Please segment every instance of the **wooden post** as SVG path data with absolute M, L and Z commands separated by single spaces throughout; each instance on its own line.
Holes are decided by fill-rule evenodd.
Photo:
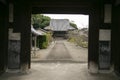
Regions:
M 4 72 L 5 72 L 7 65 L 7 47 L 8 41 L 7 43 L 8 37 L 8 23 L 7 18 L 8 20 L 8 14 L 7 9 L 8 11 L 8 6 L 3 3 L 3 5 L 0 1 L 0 12 L 1 10 L 0 15 L 0 74 Z M 3 1 L 4 1 L 5 0 L 3 0 Z
M 99 34 L 100 20 L 100 16 L 99 12 L 100 14 L 99 9 L 100 11 L 99 6 L 94 6 L 93 10 L 91 10 L 91 12 L 89 16 L 89 43 L 88 47 L 89 45 L 88 49 L 89 47 L 88 52 L 88 67 L 90 71 L 90 72 L 97 73 L 98 71 L 98 60 L 99 52 L 98 51 L 99 45 L 98 41 L 99 43 Z
M 112 49 L 113 59 L 112 57 L 114 64 L 114 69 L 116 73 L 120 75 L 120 48 L 119 50 L 120 43 L 120 39 L 119 35 L 120 31 L 120 21 L 119 23 L 120 19 L 120 5 L 114 5 L 113 10 L 113 25 L 115 26 L 112 26 L 112 40 L 111 41 Z
M 31 52 L 30 53 L 31 49 L 31 40 L 30 42 L 31 38 L 31 9 L 30 5 L 24 2 L 23 4 L 23 2 L 19 3 L 21 2 L 17 3 L 17 1 L 15 5 L 14 20 L 14 28 L 15 32 L 20 32 L 21 34 L 21 47 L 20 62 L 20 67 L 22 72 L 25 71 L 26 71 L 30 68 L 30 64 Z

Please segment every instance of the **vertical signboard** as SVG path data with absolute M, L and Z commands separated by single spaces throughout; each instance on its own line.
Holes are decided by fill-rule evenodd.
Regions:
M 19 69 L 20 67 L 20 48 L 21 50 L 20 45 L 21 47 L 20 40 L 20 33 L 13 33 L 13 29 L 9 29 L 9 34 L 8 47 L 8 69 Z
M 111 31 L 109 30 L 100 30 L 99 33 L 99 68 L 102 69 L 110 69 L 110 65 L 111 53 L 111 43 L 110 45 L 111 41 Z
M 112 5 L 110 4 L 105 4 L 104 7 L 104 23 L 111 23 L 112 11 Z
M 111 51 L 110 46 L 110 41 L 100 41 L 99 44 L 99 68 L 102 69 L 109 69 L 110 67 L 110 60 L 111 53 L 110 49 Z
M 8 46 L 9 44 L 8 49 L 8 68 L 11 69 L 18 69 L 20 65 L 20 46 L 19 48 L 20 44 L 20 41 L 16 40 L 9 40 L 9 42 Z
M 14 16 L 13 12 L 14 13 L 13 11 L 14 7 L 12 3 L 10 3 L 9 6 L 9 22 L 11 22 L 12 24 L 13 20 L 13 14 Z

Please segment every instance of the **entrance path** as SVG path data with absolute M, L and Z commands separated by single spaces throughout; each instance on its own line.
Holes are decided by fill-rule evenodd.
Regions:
M 84 63 L 88 62 L 88 50 L 87 48 L 83 48 L 75 45 L 74 43 L 71 43 L 66 40 L 62 39 L 59 39 L 54 42 L 52 42 L 50 46 L 46 49 L 41 49 L 37 51 L 36 52 L 36 56 L 32 58 L 32 61 L 35 62 L 56 62 L 58 59 L 58 61 L 62 61 L 63 63 L 63 61 L 72 62 L 82 62 L 82 63 L 86 62 Z
M 47 57 L 48 60 L 67 60 L 70 59 L 68 60 L 72 59 L 72 58 L 67 49 L 63 42 L 64 41 L 57 41 L 55 45 L 52 49 L 48 56 Z
M 64 43 L 66 47 L 69 52 L 69 53 L 72 57 L 72 60 L 75 62 L 80 62 L 84 63 L 88 62 L 88 49 L 87 48 L 83 48 L 79 46 L 76 46 L 76 44 L 68 42 L 67 40 L 63 40 Z

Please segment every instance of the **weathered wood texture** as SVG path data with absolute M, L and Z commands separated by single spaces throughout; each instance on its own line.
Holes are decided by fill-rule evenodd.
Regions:
M 115 72 L 120 74 L 120 46 L 119 48 L 120 44 L 120 35 L 119 37 L 120 31 L 120 5 L 116 6 L 114 6 L 113 9 L 114 9 L 113 12 L 113 18 L 112 31 L 112 55 L 113 53 L 112 57 L 114 65 L 115 71 Z
M 21 50 L 20 59 L 20 63 L 21 69 L 24 65 L 24 67 L 27 66 L 25 67 L 30 68 L 30 54 L 31 48 L 30 50 L 31 46 L 30 48 L 31 44 L 30 46 L 30 40 L 31 26 L 31 9 L 29 4 L 21 2 L 22 3 L 18 3 L 16 2 L 15 6 L 14 21 L 14 28 L 15 32 L 20 32 L 21 34 Z
M 0 12 L 1 10 L 0 15 L 0 73 L 4 72 L 5 71 L 7 64 L 6 66 L 7 62 L 6 63 L 7 60 L 7 42 L 8 44 L 7 39 L 8 39 L 7 36 L 8 36 L 7 31 L 7 7 L 4 5 L 0 4 Z

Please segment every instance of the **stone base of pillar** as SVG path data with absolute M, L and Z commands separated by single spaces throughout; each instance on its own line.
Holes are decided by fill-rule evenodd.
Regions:
M 20 69 L 6 69 L 6 72 L 9 73 L 19 73 L 20 71 Z
M 99 73 L 110 73 L 114 72 L 114 65 L 113 65 L 109 68 L 111 69 L 105 70 L 99 70 Z
M 96 63 L 92 62 L 90 62 L 89 65 L 89 72 L 92 73 L 98 73 L 98 65 Z
M 24 74 L 29 73 L 29 65 L 27 64 L 22 64 L 21 67 L 20 72 L 22 73 L 26 73 Z

